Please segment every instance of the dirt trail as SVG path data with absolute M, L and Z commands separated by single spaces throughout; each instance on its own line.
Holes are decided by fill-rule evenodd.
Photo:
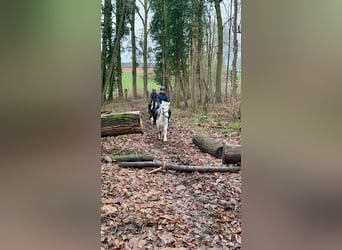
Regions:
M 124 150 L 154 155 L 156 159 L 175 163 L 193 165 L 202 165 L 204 164 L 208 166 L 220 165 L 222 161 L 210 155 L 202 153 L 196 146 L 192 144 L 192 138 L 194 134 L 193 130 L 191 128 L 191 124 L 193 124 L 193 118 L 190 113 L 188 117 L 186 111 L 173 110 L 168 130 L 168 141 L 164 142 L 158 139 L 156 126 L 151 124 L 147 109 L 144 105 L 144 101 L 140 100 L 141 101 L 133 101 L 129 103 L 128 110 L 139 110 L 142 114 L 144 130 L 144 135 L 129 135 L 116 138 L 112 142 L 115 147 L 121 148 Z M 201 155 L 201 158 L 196 156 Z
M 226 173 L 210 173 L 206 174 L 192 173 L 184 173 L 172 171 L 161 171 L 150 175 L 147 169 L 123 169 L 112 163 L 101 163 L 102 183 L 101 192 L 103 205 L 101 211 L 101 233 L 102 249 L 161 249 L 165 247 L 176 247 L 180 249 L 241 249 L 241 216 L 240 209 L 241 181 L 240 174 Z M 141 110 L 144 123 L 144 135 L 137 134 L 115 137 L 117 138 L 102 141 L 102 156 L 124 154 L 128 152 L 138 152 L 152 155 L 158 160 L 182 164 L 212 166 L 221 164 L 220 160 L 201 152 L 192 144 L 191 140 L 194 133 L 192 128 L 193 116 L 185 111 L 173 110 L 172 116 L 169 128 L 168 142 L 165 143 L 157 138 L 156 126 L 151 125 L 148 114 L 143 101 L 135 101 L 128 104 L 124 111 L 133 110 Z M 232 198 L 237 201 L 236 209 L 230 210 L 226 203 Z

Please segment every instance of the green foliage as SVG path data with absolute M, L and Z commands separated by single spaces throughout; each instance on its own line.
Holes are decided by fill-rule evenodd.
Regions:
M 237 131 L 236 131 L 232 129 L 225 129 L 220 133 L 228 135 L 230 137 L 237 135 Z
M 238 130 L 241 129 L 241 123 L 239 122 L 233 122 L 229 124 L 229 126 L 230 128 Z
M 156 44 L 155 49 L 154 48 L 156 63 L 155 68 L 156 80 L 158 83 L 162 83 L 163 77 L 163 68 L 167 66 L 171 74 L 175 75 L 180 74 L 180 70 L 187 61 L 190 44 L 191 14 L 191 1 L 167 0 L 150 0 L 150 5 L 153 12 L 153 15 L 151 23 L 151 36 Z
M 194 119 L 197 124 L 207 122 L 211 120 L 211 118 L 209 114 L 196 114 Z
M 220 132 L 223 134 L 225 134 L 229 136 L 229 137 L 237 135 L 239 130 L 241 129 L 241 122 L 222 121 L 220 121 L 216 123 L 218 124 L 216 125 L 226 127 Z

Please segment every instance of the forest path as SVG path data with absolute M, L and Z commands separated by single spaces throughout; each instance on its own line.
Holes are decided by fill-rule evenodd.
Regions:
M 103 249 L 161 249 L 167 247 L 174 247 L 186 249 L 202 248 L 229 249 L 241 249 L 241 206 L 240 202 L 241 190 L 241 178 L 240 173 L 185 173 L 173 171 L 160 171 L 149 175 L 149 169 L 132 169 L 120 168 L 116 163 L 101 163 L 102 184 L 101 189 L 102 204 L 101 213 L 101 240 Z M 202 152 L 192 143 L 192 136 L 199 132 L 194 126 L 194 116 L 191 112 L 173 109 L 169 130 L 168 141 L 158 140 L 156 126 L 151 125 L 145 100 L 136 100 L 115 108 L 115 112 L 141 110 L 144 126 L 144 135 L 132 134 L 103 140 L 101 144 L 101 156 L 115 156 L 133 152 L 153 155 L 156 160 L 189 165 L 214 166 L 220 165 L 222 161 Z M 219 135 L 215 135 L 208 131 L 210 135 L 232 143 L 237 143 L 234 139 Z M 227 203 L 232 199 L 238 202 L 235 210 L 230 210 Z

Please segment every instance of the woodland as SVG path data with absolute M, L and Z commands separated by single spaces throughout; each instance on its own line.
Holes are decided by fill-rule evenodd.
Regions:
M 101 0 L 101 221 L 101 249 L 241 249 L 241 150 L 241 0 Z M 164 141 L 158 138 L 156 125 L 152 125 L 147 108 L 152 87 L 159 91 L 159 86 L 165 86 L 172 112 L 167 131 L 168 140 Z

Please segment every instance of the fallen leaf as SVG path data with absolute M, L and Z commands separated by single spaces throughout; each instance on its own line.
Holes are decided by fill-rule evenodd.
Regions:
M 163 245 L 169 245 L 175 242 L 175 239 L 171 233 L 163 233 L 159 235 L 158 236 L 160 240 L 161 240 Z

